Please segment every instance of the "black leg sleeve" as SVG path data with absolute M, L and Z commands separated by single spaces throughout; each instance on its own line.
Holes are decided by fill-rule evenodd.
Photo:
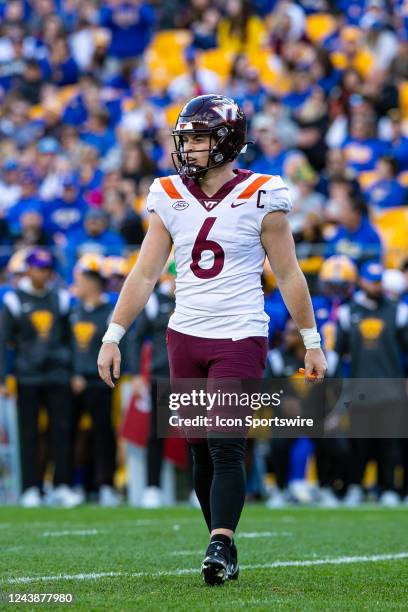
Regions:
M 214 470 L 214 474 L 210 494 L 211 522 L 211 529 L 223 528 L 235 531 L 244 505 L 246 489 L 246 478 L 244 462 L 245 458 L 246 438 L 227 438 L 223 439 L 214 437 L 207 439 Z
M 193 459 L 193 485 L 199 501 L 209 531 L 211 532 L 211 519 L 210 496 L 211 487 L 213 479 L 213 465 L 208 446 L 207 441 L 202 443 L 189 445 Z

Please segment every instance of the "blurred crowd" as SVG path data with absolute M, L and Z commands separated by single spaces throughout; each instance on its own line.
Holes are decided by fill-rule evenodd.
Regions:
M 232 97 L 246 110 L 251 144 L 237 165 L 257 172 L 282 175 L 290 190 L 294 206 L 289 216 L 300 263 L 308 279 L 313 296 L 318 323 L 327 351 L 332 352 L 332 376 L 338 375 L 340 347 L 336 346 L 339 307 L 355 301 L 355 287 L 373 302 L 379 319 L 385 316 L 382 300 L 389 300 L 401 329 L 408 290 L 408 7 L 402 0 L 298 0 L 170 0 L 146 2 L 142 0 L 0 0 L 0 269 L 2 294 L 11 290 L 23 275 L 42 265 L 27 265 L 34 248 L 43 247 L 52 255 L 52 266 L 59 291 L 78 285 L 78 271 L 89 254 L 104 258 L 97 271 L 111 306 L 127 265 L 135 259 L 146 229 L 145 199 L 153 177 L 174 173 L 171 158 L 173 143 L 170 133 L 183 102 L 196 95 L 218 92 Z M 291 337 L 289 318 L 270 270 L 265 266 L 264 285 L 270 324 L 270 349 L 284 355 Z M 390 377 L 407 376 L 404 358 L 400 370 L 391 368 Z M 343 346 L 341 356 L 358 350 L 354 345 Z M 391 490 L 388 478 L 384 491 Z
M 69 283 L 76 258 L 91 249 L 107 256 L 130 252 L 140 245 L 145 227 L 144 199 L 153 177 L 174 172 L 170 155 L 173 145 L 170 130 L 185 99 L 215 91 L 232 96 L 244 109 L 249 121 L 249 139 L 255 142 L 239 160 L 240 165 L 257 172 L 282 174 L 290 187 L 295 207 L 289 219 L 306 270 L 317 272 L 322 261 L 310 258 L 341 251 L 360 263 L 363 258 L 382 257 L 387 267 L 398 268 L 408 253 L 405 239 L 408 174 L 407 118 L 408 114 L 408 19 L 404 2 L 375 0 L 300 2 L 265 0 L 193 0 L 187 3 L 164 2 L 75 0 L 14 0 L 0 3 L 0 248 L 3 268 L 11 252 L 23 246 L 48 245 L 58 252 L 60 271 Z

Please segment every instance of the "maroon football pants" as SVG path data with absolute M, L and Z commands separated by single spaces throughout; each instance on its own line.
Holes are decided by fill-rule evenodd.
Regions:
M 231 339 L 210 339 L 191 336 L 168 328 L 167 337 L 167 345 L 169 358 L 171 385 L 172 391 L 181 394 L 190 394 L 193 389 L 211 393 L 217 398 L 213 405 L 197 406 L 192 403 L 179 408 L 178 414 L 185 419 L 198 416 L 207 417 L 211 424 L 190 427 L 192 429 L 185 429 L 185 434 L 190 443 L 202 443 L 209 432 L 215 432 L 220 438 L 223 433 L 227 437 L 246 437 L 247 428 L 245 416 L 252 414 L 251 408 L 241 401 L 243 392 L 247 396 L 260 390 L 258 382 L 262 377 L 265 365 L 267 349 L 267 339 L 263 337 L 251 337 L 235 341 Z M 236 426 L 225 426 L 226 419 L 236 422 Z M 238 402 L 228 401 L 229 393 L 231 397 L 240 397 Z M 224 419 L 222 426 L 215 418 Z M 221 401 L 220 394 L 228 399 Z
M 169 328 L 167 332 L 167 344 L 170 366 L 171 378 L 221 379 L 226 378 L 249 379 L 261 379 L 264 372 L 267 349 L 267 338 L 259 336 L 246 338 L 241 340 L 223 339 L 210 339 L 197 337 L 178 332 Z
M 204 381 L 206 390 L 211 392 L 219 389 L 223 391 L 241 391 L 252 386 L 244 383 L 261 379 L 264 371 L 267 349 L 267 339 L 263 337 L 251 337 L 240 340 L 199 338 L 168 329 L 167 340 L 171 378 L 180 391 L 188 391 L 188 384 L 179 386 L 180 379 L 194 379 Z M 228 437 L 223 437 L 222 431 L 211 430 L 211 434 L 203 436 L 187 434 L 193 457 L 193 478 L 194 486 L 209 531 L 220 528 L 236 530 L 245 500 L 245 471 L 244 464 L 246 445 L 246 427 L 240 429 L 236 435 L 229 431 Z M 239 413 L 239 407 L 215 405 L 211 414 L 230 416 Z

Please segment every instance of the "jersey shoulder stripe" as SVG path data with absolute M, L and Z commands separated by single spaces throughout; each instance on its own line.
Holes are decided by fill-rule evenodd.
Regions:
M 242 191 L 238 197 L 238 199 L 247 199 L 254 195 L 257 190 L 266 183 L 271 180 L 272 176 L 270 175 L 260 175 L 254 180 Z
M 161 186 L 167 195 L 172 199 L 178 200 L 179 199 L 183 199 L 182 195 L 179 192 L 176 188 L 173 182 L 171 177 L 164 177 L 159 179 Z

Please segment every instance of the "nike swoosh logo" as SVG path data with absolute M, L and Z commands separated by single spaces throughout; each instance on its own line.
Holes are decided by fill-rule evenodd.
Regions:
M 244 202 L 237 203 L 233 203 L 231 204 L 231 208 L 235 208 L 243 205 L 247 203 L 246 201 Z

